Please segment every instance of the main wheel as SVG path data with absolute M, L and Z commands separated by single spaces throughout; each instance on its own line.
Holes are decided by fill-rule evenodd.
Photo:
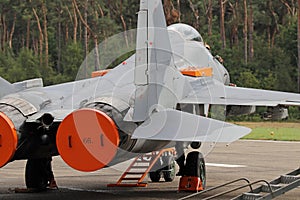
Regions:
M 29 159 L 26 164 L 25 179 L 25 181 L 27 188 L 35 189 L 40 191 L 46 189 L 48 181 L 47 167 L 48 161 L 47 159 Z
M 155 171 L 153 172 L 149 172 L 149 176 L 152 182 L 159 182 L 161 177 L 161 171 Z
M 174 180 L 175 176 L 175 160 L 173 155 L 171 155 L 163 157 L 164 165 L 168 165 L 164 168 L 163 172 L 163 176 L 165 181 L 168 182 L 172 182 Z
M 201 153 L 197 151 L 193 151 L 188 154 L 186 160 L 185 172 L 185 176 L 189 176 L 200 177 L 200 178 L 202 182 L 203 189 L 205 189 L 206 183 L 206 176 L 205 161 L 202 154 Z
M 194 149 L 199 149 L 201 147 L 202 143 L 200 142 L 192 142 L 190 146 Z
M 160 156 L 151 169 L 150 173 L 149 171 L 149 176 L 152 182 L 159 182 L 161 177 L 161 171 L 163 167 L 162 159 Z M 152 160 L 151 162 L 153 162 Z

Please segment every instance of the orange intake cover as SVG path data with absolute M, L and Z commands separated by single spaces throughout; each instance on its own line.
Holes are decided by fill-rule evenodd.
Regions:
M 86 172 L 98 170 L 106 166 L 114 157 L 118 149 L 119 141 L 119 136 L 117 128 L 113 120 L 103 112 L 92 109 L 80 109 L 68 115 L 61 123 L 58 129 L 56 140 L 58 150 L 62 158 L 68 165 L 77 170 Z

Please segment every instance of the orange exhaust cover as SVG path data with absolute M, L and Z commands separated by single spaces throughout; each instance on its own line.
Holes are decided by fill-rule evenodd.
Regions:
M 200 178 L 198 177 L 184 176 L 180 178 L 179 189 L 177 190 L 182 191 L 190 191 L 195 192 L 202 191 L 203 189 L 202 182 Z
M 118 149 L 119 141 L 119 133 L 113 120 L 103 112 L 92 109 L 81 109 L 76 111 L 75 111 L 66 117 L 61 123 L 58 129 L 56 140 L 58 150 L 62 158 L 68 165 L 77 170 L 86 172 L 98 170 L 108 165 L 114 157 Z
M 18 139 L 16 130 L 12 121 L 4 114 L 0 112 L 0 167 L 2 167 L 8 163 L 14 155 L 17 147 Z

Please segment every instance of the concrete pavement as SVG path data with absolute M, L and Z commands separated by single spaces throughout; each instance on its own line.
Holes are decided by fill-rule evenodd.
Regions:
M 172 183 L 153 183 L 149 182 L 148 187 L 144 188 L 107 188 L 106 185 L 110 183 L 115 183 L 126 168 L 128 163 L 119 165 L 117 167 L 104 169 L 91 173 L 84 173 L 76 171 L 67 166 L 58 156 L 53 162 L 53 168 L 58 185 L 60 189 L 34 194 L 17 194 L 12 191 L 16 187 L 24 187 L 24 173 L 25 161 L 16 161 L 9 164 L 0 170 L 0 199 L 19 199 L 23 200 L 42 199 L 47 200 L 53 199 L 57 200 L 64 199 L 152 199 L 179 199 L 190 194 L 183 192 L 178 193 L 177 191 L 179 180 L 178 176 Z M 206 158 L 207 166 L 207 187 L 209 188 L 237 178 L 245 177 L 253 181 L 263 179 L 269 181 L 277 177 L 299 167 L 300 161 L 300 142 L 281 142 L 259 141 L 250 141 L 240 140 L 228 146 L 219 143 Z M 276 199 L 287 199 L 291 200 L 300 198 L 300 189 L 298 188 Z M 242 189 L 242 190 L 225 196 L 219 199 L 229 199 L 240 193 L 248 191 L 248 189 Z M 201 199 L 216 194 L 216 191 L 191 199 Z M 229 188 L 225 188 L 217 192 L 224 191 Z

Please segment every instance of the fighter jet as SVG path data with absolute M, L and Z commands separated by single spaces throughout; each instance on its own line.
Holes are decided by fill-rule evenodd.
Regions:
M 199 148 L 201 143 L 231 143 L 249 133 L 251 129 L 208 117 L 211 112 L 210 108 L 215 105 L 223 105 L 226 109 L 222 112 L 226 115 L 248 114 L 254 111 L 255 106 L 279 107 L 300 105 L 300 94 L 235 87 L 231 86 L 229 74 L 222 64 L 212 55 L 206 47 L 200 34 L 191 26 L 184 24 L 175 24 L 167 27 L 161 0 L 141 0 L 137 28 L 135 53 L 119 65 L 97 77 L 56 85 L 44 87 L 41 79 L 29 80 L 12 84 L 1 78 L 0 105 L 0 168 L 15 160 L 27 159 L 25 175 L 26 184 L 28 188 L 45 188 L 47 184 L 48 163 L 52 156 L 60 155 L 65 162 L 74 169 L 87 172 L 98 170 L 108 166 L 112 166 L 141 154 L 171 147 L 184 148 L 191 144 L 194 148 Z M 200 164 L 194 164 L 187 160 L 185 164 L 199 169 Z

